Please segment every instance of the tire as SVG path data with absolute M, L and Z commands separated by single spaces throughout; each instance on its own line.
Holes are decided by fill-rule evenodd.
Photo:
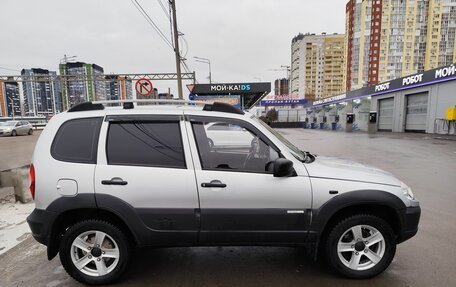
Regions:
M 131 247 L 125 234 L 117 227 L 107 222 L 99 220 L 88 220 L 77 223 L 68 229 L 65 233 L 60 244 L 59 254 L 61 262 L 66 271 L 71 277 L 80 282 L 88 285 L 109 284 L 116 282 L 126 270 L 129 264 L 131 253 Z M 77 261 L 81 263 L 79 268 L 75 265 Z M 97 240 L 103 240 L 98 243 Z
M 364 214 L 359 214 L 343 219 L 334 225 L 327 238 L 325 247 L 327 261 L 336 272 L 345 277 L 359 279 L 369 278 L 377 275 L 383 272 L 390 264 L 395 256 L 396 248 L 395 235 L 390 225 L 380 218 L 372 215 Z M 354 238 L 355 233 L 362 235 Z M 362 241 L 355 240 L 362 237 Z
M 16 135 L 17 137 L 17 133 L 14 129 L 11 133 L 11 136 L 15 137 Z
M 210 148 L 213 148 L 214 147 L 214 143 L 212 139 L 208 138 L 208 143 Z
M 33 129 L 31 129 L 28 131 L 28 135 L 32 135 L 33 133 Z

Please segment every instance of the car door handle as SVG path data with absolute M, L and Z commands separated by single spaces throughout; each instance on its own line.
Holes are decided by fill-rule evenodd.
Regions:
M 128 183 L 129 182 L 122 180 L 124 179 L 117 177 L 115 177 L 110 180 L 102 180 L 101 184 L 102 183 L 104 185 L 127 185 Z
M 213 180 L 209 183 L 202 183 L 201 186 L 206 188 L 211 187 L 225 188 L 227 185 L 223 183 L 219 180 Z

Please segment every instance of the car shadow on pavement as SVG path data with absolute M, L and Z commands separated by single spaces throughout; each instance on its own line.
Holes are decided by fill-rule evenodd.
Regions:
M 313 286 L 364 286 L 368 284 L 374 286 L 404 286 L 399 282 L 385 273 L 370 280 L 348 280 L 337 275 L 322 262 L 316 262 L 306 252 L 304 248 L 269 247 L 196 247 L 192 248 L 177 248 L 141 249 L 136 252 L 133 262 L 121 282 L 121 286 L 261 286 L 310 286 L 307 284 L 316 284 Z

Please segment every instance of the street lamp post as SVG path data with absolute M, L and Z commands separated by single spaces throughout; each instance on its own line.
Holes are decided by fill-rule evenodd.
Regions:
M 211 63 L 209 59 L 205 58 L 198 57 L 194 56 L 195 61 L 208 64 L 209 66 L 209 81 L 210 85 L 212 83 L 211 76 Z
M 7 96 L 7 100 L 9 100 L 9 104 L 6 106 L 10 105 L 11 107 L 13 121 L 15 118 L 15 113 L 14 106 L 14 102 L 11 96 Z

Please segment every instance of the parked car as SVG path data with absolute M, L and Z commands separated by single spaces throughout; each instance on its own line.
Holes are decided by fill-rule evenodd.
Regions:
M 300 150 L 273 129 L 250 113 L 222 103 L 207 104 L 203 107 L 179 105 L 134 106 L 132 102 L 125 102 L 123 107 L 105 107 L 102 103 L 88 103 L 78 104 L 67 112 L 56 115 L 50 120 L 37 142 L 30 170 L 31 183 L 30 188 L 36 207 L 27 220 L 35 239 L 46 246 L 49 261 L 59 254 L 63 267 L 74 279 L 87 284 L 108 284 L 120 279 L 132 259 L 132 248 L 148 246 L 240 246 L 251 245 L 274 246 L 307 246 L 315 258 L 323 256 L 340 275 L 352 278 L 368 278 L 381 273 L 389 266 L 396 252 L 396 245 L 414 236 L 417 232 L 421 209 L 410 188 L 388 172 L 350 161 L 322 157 Z M 210 127 L 219 126 L 236 126 L 249 132 L 253 137 L 236 138 L 226 129 L 226 141 L 223 149 L 214 149 L 209 145 Z M 239 144 L 251 146 L 247 149 L 239 149 Z
M 204 126 L 208 139 L 209 147 L 237 146 L 242 147 L 250 147 L 253 139 L 254 135 L 244 128 L 240 126 L 235 124 L 231 124 L 223 122 L 212 122 Z
M 0 123 L 0 136 L 6 136 L 27 135 L 32 135 L 33 133 L 33 126 L 27 121 L 20 120 L 16 121 L 17 120 L 11 120 L 13 121 L 8 121 Z

